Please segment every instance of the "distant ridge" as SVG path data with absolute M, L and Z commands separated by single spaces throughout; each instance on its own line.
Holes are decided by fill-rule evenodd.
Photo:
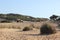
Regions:
M 48 20 L 48 18 L 37 18 L 30 16 L 18 14 L 10 13 L 8 14 L 0 14 L 0 19 L 5 19 L 9 21 L 16 21 L 18 19 L 25 21 L 29 21 L 38 22 L 46 20 Z

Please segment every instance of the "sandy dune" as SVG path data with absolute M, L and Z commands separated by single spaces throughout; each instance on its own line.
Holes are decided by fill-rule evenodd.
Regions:
M 18 29 L 0 29 L 0 40 L 60 40 L 60 33 L 59 30 L 56 34 L 48 35 L 39 35 L 39 30 L 38 29 L 29 31 L 21 31 Z

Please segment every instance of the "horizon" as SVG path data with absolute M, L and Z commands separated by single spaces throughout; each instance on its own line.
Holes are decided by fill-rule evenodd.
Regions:
M 0 13 L 1 14 L 16 14 L 26 16 L 28 16 L 36 18 L 46 18 L 44 17 L 36 17 L 28 15 L 26 15 L 18 13 Z M 47 18 L 50 19 L 50 16 Z M 55 15 L 57 16 L 58 16 L 60 15 Z M 54 15 L 56 14 L 52 14 Z M 52 16 L 52 15 L 51 14 L 51 16 Z
M 0 13 L 1 14 L 16 14 L 25 16 L 29 16 L 31 15 L 26 15 L 18 13 Z M 45 18 L 43 17 L 34 17 L 37 18 Z M 33 17 L 35 16 L 30 16 Z
M 52 15 L 60 15 L 60 0 L 0 0 L 0 13 L 4 13 L 4 14 L 8 13 L 12 13 L 25 15 L 35 17 L 44 18 L 48 18 Z

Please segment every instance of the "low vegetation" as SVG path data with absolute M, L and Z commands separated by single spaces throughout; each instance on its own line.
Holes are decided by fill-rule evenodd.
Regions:
M 27 31 L 32 30 L 34 29 L 31 27 L 24 27 L 23 31 Z
M 55 27 L 52 26 L 48 24 L 43 24 L 41 28 L 40 29 L 41 34 L 52 34 L 56 33 L 56 31 Z
M 37 18 L 30 16 L 23 15 L 19 14 L 9 13 L 7 14 L 0 14 L 0 21 L 5 22 L 14 22 L 12 21 L 16 22 L 20 22 L 22 20 L 23 21 L 29 21 L 36 22 L 45 21 L 49 19 L 47 18 Z M 18 20 L 19 18 L 20 20 Z

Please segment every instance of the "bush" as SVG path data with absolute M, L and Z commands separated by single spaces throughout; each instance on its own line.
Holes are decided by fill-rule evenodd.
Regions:
M 41 28 L 40 29 L 41 34 L 52 34 L 56 33 L 56 31 L 55 27 L 48 24 L 43 24 Z
M 24 27 L 23 31 L 28 31 L 34 29 L 31 27 Z

